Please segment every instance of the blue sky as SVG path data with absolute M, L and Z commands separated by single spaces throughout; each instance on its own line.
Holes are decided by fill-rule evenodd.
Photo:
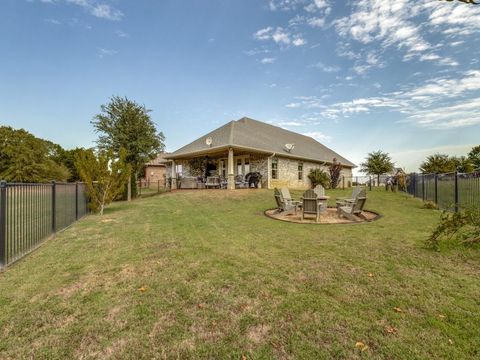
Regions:
M 322 0 L 211 0 L 205 1 L 101 0 L 0 0 L 0 124 L 26 129 L 38 136 L 54 141 L 67 148 L 93 145 L 95 137 L 90 121 L 112 94 L 126 96 L 146 105 L 152 112 L 152 117 L 167 138 L 167 150 L 174 150 L 228 121 L 247 116 L 312 136 L 358 164 L 369 151 L 381 149 L 389 152 L 398 165 L 412 172 L 426 155 L 438 152 L 465 154 L 470 147 L 480 143 L 480 6 L 435 0 L 411 1 L 364 0 L 343 2 Z

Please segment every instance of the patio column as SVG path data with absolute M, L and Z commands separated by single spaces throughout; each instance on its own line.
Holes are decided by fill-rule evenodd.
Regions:
M 171 178 L 171 189 L 173 190 L 177 189 L 176 169 L 176 165 L 175 160 L 172 160 Z
M 235 188 L 234 168 L 234 157 L 233 148 L 229 148 L 228 159 L 228 174 L 227 185 L 227 189 L 232 190 L 236 189 Z

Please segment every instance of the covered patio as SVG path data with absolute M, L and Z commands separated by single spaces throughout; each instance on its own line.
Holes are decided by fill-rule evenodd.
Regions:
M 266 170 L 262 172 L 261 162 L 266 162 L 264 153 L 238 148 L 231 147 L 227 147 L 223 149 L 211 149 L 211 151 L 204 151 L 186 156 L 172 157 L 170 166 L 168 168 L 172 189 L 193 189 L 216 188 L 233 190 L 233 189 L 254 187 L 259 188 L 266 185 L 268 174 Z M 259 181 L 249 183 L 247 176 L 247 175 L 254 173 L 259 177 Z

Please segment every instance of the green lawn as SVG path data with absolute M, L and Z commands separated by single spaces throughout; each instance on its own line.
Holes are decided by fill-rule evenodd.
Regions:
M 357 225 L 302 225 L 276 221 L 263 216 L 263 211 L 274 206 L 273 192 L 239 190 L 231 193 L 224 191 L 181 191 L 112 205 L 103 216 L 88 216 L 46 243 L 38 250 L 0 274 L 0 358 L 217 358 L 304 358 L 462 359 L 480 358 L 480 249 L 447 248 L 438 253 L 424 249 L 423 242 L 439 217 L 438 211 L 422 209 L 420 201 L 402 194 L 379 191 L 368 192 L 367 208 L 382 213 L 379 221 Z M 327 193 L 333 196 L 348 195 L 340 190 Z M 365 343 L 364 352 L 355 346 L 357 342 Z

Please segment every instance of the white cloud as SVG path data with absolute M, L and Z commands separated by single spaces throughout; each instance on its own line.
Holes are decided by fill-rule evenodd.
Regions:
M 284 11 L 288 11 L 296 9 L 299 5 L 305 2 L 305 0 L 270 0 L 269 3 L 269 8 L 271 11 L 275 11 L 279 10 Z
M 97 48 L 97 53 L 99 58 L 103 58 L 106 56 L 111 56 L 117 54 L 118 52 L 117 50 L 102 48 Z
M 254 38 L 258 40 L 267 40 L 271 38 L 271 33 L 273 29 L 272 27 L 266 27 L 268 28 L 261 29 L 257 31 L 254 35 Z
M 55 25 L 61 25 L 62 23 L 58 20 L 51 18 L 43 20 L 47 23 L 49 23 Z
M 480 70 L 471 70 L 463 73 L 459 78 L 450 78 L 442 77 L 430 80 L 419 86 L 401 90 L 375 97 L 359 98 L 347 101 L 325 105 L 322 98 L 312 97 L 298 97 L 296 102 L 288 104 L 286 107 L 308 109 L 320 109 L 320 117 L 324 119 L 331 119 L 335 120 L 350 117 L 356 114 L 367 114 L 382 108 L 402 114 L 406 117 L 402 122 L 407 122 L 422 127 L 436 129 L 446 129 L 462 127 L 480 124 L 480 96 L 466 100 L 466 96 L 480 93 Z
M 336 72 L 340 71 L 340 67 L 335 65 L 331 66 L 326 65 L 321 62 L 319 62 L 312 66 L 319 69 L 325 72 L 330 73 Z
M 125 15 L 119 10 L 105 3 L 101 2 L 97 0 L 39 0 L 43 3 L 50 3 L 50 4 L 63 2 L 81 7 L 92 15 L 96 17 L 105 19 L 115 21 L 121 20 Z
M 262 29 L 258 30 L 253 36 L 255 39 L 264 41 L 267 40 L 271 40 L 278 44 L 282 46 L 286 46 L 291 44 L 295 46 L 301 46 L 306 44 L 306 40 L 302 38 L 301 34 L 293 34 L 287 29 L 280 27 L 274 28 L 269 26 L 269 27 Z
M 442 32 L 450 37 L 467 35 L 480 31 L 480 8 L 458 3 L 447 4 L 443 2 L 423 0 L 416 1 L 404 0 L 389 1 L 379 0 L 361 0 L 353 4 L 351 15 L 338 19 L 334 22 L 335 28 L 340 36 L 357 41 L 363 44 L 378 43 L 384 47 L 394 47 L 398 50 L 404 52 L 403 61 L 410 61 L 418 57 L 421 61 L 435 61 L 438 65 L 457 66 L 457 62 L 449 58 L 443 58 L 431 50 L 441 46 L 441 44 L 433 45 L 425 38 L 425 34 Z
M 323 133 L 319 131 L 312 131 L 310 132 L 306 132 L 302 134 L 309 137 L 310 137 L 320 142 L 330 142 L 332 139 L 332 137 Z
M 125 32 L 120 30 L 116 30 L 115 33 L 118 37 L 123 38 L 129 38 L 130 36 L 129 34 Z
M 321 28 L 325 26 L 325 18 L 316 17 L 312 17 L 307 20 L 307 24 L 314 28 L 316 27 Z
M 266 57 L 268 58 L 264 58 L 260 60 L 261 64 L 270 64 L 274 63 L 276 59 L 271 57 Z
M 306 44 L 307 42 L 303 38 L 299 37 L 299 38 L 294 39 L 292 43 L 295 46 L 301 46 Z

